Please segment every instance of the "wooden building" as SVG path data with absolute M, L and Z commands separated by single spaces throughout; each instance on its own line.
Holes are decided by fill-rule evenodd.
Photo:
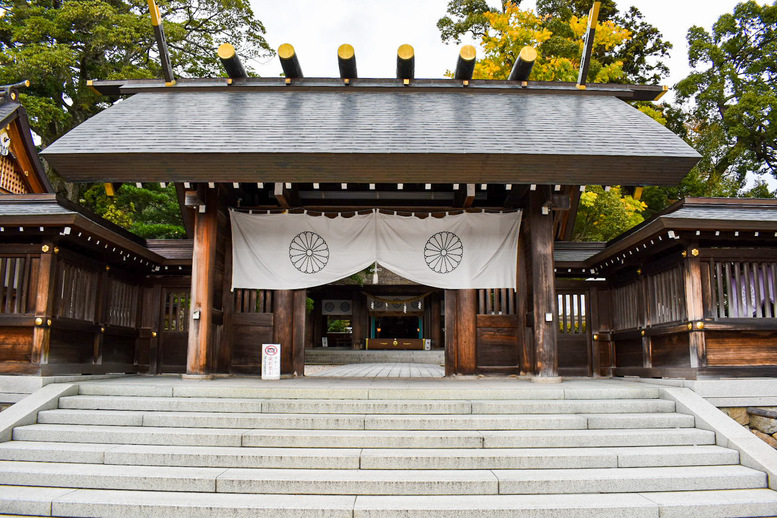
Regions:
M 373 348 L 445 348 L 447 374 L 518 373 L 539 376 L 659 376 L 772 375 L 777 366 L 776 257 L 777 229 L 772 202 L 732 200 L 687 200 L 609 243 L 569 243 L 582 184 L 623 185 L 674 184 L 696 163 L 699 156 L 676 136 L 623 101 L 654 99 L 665 91 L 662 87 L 501 81 L 386 79 L 229 78 L 162 81 L 96 81 L 91 85 L 103 94 L 130 96 L 76 128 L 44 151 L 45 159 L 68 181 L 175 182 L 191 241 L 144 241 L 52 195 L 19 194 L 0 198 L 0 251 L 3 285 L 0 321 L 0 368 L 5 373 L 175 372 L 198 376 L 220 373 L 259 374 L 261 343 L 281 343 L 283 374 L 303 374 L 305 349 L 329 344 Z M 378 265 L 378 281 L 369 269 L 359 278 L 306 289 L 232 289 L 232 241 L 229 210 L 347 215 L 373 210 L 426 217 L 470 211 L 523 211 L 517 258 L 516 288 L 442 289 L 400 278 Z M 19 126 L 13 169 L 20 179 L 29 163 L 36 172 L 23 193 L 48 192 L 20 106 L 6 98 L 0 113 Z M 329 332 L 329 321 L 346 321 L 348 333 Z

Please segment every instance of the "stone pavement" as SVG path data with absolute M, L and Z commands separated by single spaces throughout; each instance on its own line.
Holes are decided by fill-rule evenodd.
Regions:
M 442 378 L 445 374 L 444 368 L 439 365 L 431 364 L 403 363 L 361 363 L 355 364 L 335 366 L 317 371 L 310 371 L 306 365 L 306 376 L 317 377 L 358 378 Z

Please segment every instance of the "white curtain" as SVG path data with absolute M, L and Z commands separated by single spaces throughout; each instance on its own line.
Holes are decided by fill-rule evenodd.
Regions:
M 417 283 L 443 289 L 496 288 L 515 288 L 518 238 L 521 218 L 521 212 L 501 213 L 464 213 L 437 218 L 393 215 L 376 212 L 350 217 L 311 216 L 304 214 L 271 214 L 253 215 L 231 211 L 233 237 L 233 288 L 276 289 L 301 289 L 330 283 L 360 271 L 376 261 L 401 276 Z

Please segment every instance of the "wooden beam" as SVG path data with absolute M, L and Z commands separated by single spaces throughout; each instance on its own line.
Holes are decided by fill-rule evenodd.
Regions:
M 283 182 L 274 182 L 274 196 L 275 196 L 279 206 L 282 208 L 287 209 L 289 208 L 288 193 Z
M 476 188 L 475 184 L 466 184 L 466 189 L 459 189 L 456 193 L 455 197 L 457 202 L 456 205 L 463 208 L 468 208 L 472 206 L 475 200 L 476 194 Z
M 535 371 L 537 376 L 548 378 L 558 376 L 557 339 L 557 321 L 555 281 L 553 251 L 553 221 L 551 216 L 543 213 L 543 209 L 551 199 L 550 186 L 538 185 L 537 190 L 529 193 L 529 209 L 530 247 L 532 268 L 531 277 L 533 297 L 533 332 L 535 359 Z
M 530 75 L 537 57 L 537 52 L 532 46 L 524 46 L 521 50 L 517 59 L 516 60 L 508 78 L 509 81 L 527 81 Z
M 230 78 L 235 79 L 240 79 L 247 78 L 248 76 L 233 45 L 229 43 L 224 43 L 219 46 L 217 53 L 224 68 Z
M 291 44 L 285 43 L 278 48 L 278 54 L 284 74 L 287 79 L 302 78 L 304 77 L 294 48 Z
M 338 65 L 341 79 L 353 79 L 358 77 L 354 48 L 349 44 L 342 44 L 338 49 Z
M 10 150 L 16 158 L 18 164 L 21 169 L 22 177 L 23 181 L 28 185 L 32 193 L 45 193 L 48 191 L 37 175 L 38 171 L 31 160 L 25 145 L 22 134 L 18 126 L 19 119 L 9 124 L 7 128 L 10 141 Z
M 408 44 L 403 44 L 398 48 L 397 55 L 397 60 L 396 75 L 397 79 L 410 80 L 414 78 L 415 67 L 414 66 L 414 50 L 412 46 Z
M 454 74 L 454 79 L 459 80 L 471 80 L 472 78 L 476 62 L 476 50 L 474 46 L 470 45 L 465 45 L 460 50 Z
M 175 185 L 177 197 L 179 203 L 180 211 L 187 237 L 191 239 L 194 234 L 194 212 L 186 204 L 186 196 L 187 192 L 182 183 L 176 182 Z
M 273 339 L 275 343 L 280 344 L 281 348 L 281 374 L 292 374 L 294 367 L 293 363 L 294 349 L 294 298 L 292 290 L 278 290 L 274 292 L 273 303 Z
M 31 364 L 41 365 L 48 363 L 50 342 L 50 327 L 49 323 L 53 313 L 54 299 L 54 293 L 56 282 L 57 259 L 54 253 L 54 244 L 50 242 L 44 242 L 43 247 L 47 247 L 47 251 L 40 254 L 37 279 L 35 306 L 35 327 L 33 331 L 33 340 L 31 358 Z
M 586 33 L 583 53 L 581 61 L 577 85 L 579 89 L 586 89 L 587 78 L 591 60 L 595 37 L 596 26 L 597 24 L 601 2 L 595 1 L 589 13 L 588 25 Z
M 526 203 L 524 198 L 529 191 L 529 185 L 525 184 L 516 185 L 512 183 L 512 187 L 507 196 L 504 204 L 505 208 L 518 208 L 526 205 Z
M 456 374 L 458 370 L 458 356 L 457 345 L 458 341 L 457 328 L 457 290 L 445 290 L 444 294 L 445 314 L 445 376 L 452 376 Z
M 304 376 L 305 362 L 305 342 L 306 320 L 306 308 L 307 290 L 303 289 L 293 290 L 293 326 L 292 349 L 292 370 L 291 374 L 294 376 Z
M 572 240 L 576 218 L 580 202 L 580 197 L 582 193 L 579 186 L 571 186 L 570 209 L 565 215 L 564 219 L 560 228 L 558 236 L 561 240 L 568 241 Z
M 165 35 L 160 12 L 155 0 L 148 0 L 152 24 L 157 43 L 157 46 L 160 57 L 162 71 L 167 86 L 173 86 L 176 81 L 171 62 Z
M 683 266 L 683 274 L 685 293 L 686 316 L 691 327 L 689 334 L 689 344 L 690 364 L 692 368 L 701 368 L 707 366 L 707 358 L 705 334 L 703 328 L 696 327 L 704 321 L 704 307 L 701 272 L 701 265 L 699 255 L 699 242 L 691 242 L 687 250 Z
M 477 365 L 477 290 L 471 289 L 458 290 L 457 297 L 456 317 L 457 333 L 457 346 L 458 374 L 471 375 L 476 373 Z
M 207 189 L 205 212 L 196 212 L 195 217 L 190 306 L 187 357 L 187 374 L 198 376 L 208 375 L 211 365 L 211 345 L 213 341 L 213 320 L 214 285 L 216 273 L 216 250 L 218 230 L 219 198 L 217 189 Z

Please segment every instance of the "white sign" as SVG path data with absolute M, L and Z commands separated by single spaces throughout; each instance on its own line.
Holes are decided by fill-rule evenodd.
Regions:
M 261 378 L 268 380 L 279 380 L 281 376 L 281 361 L 280 354 L 281 344 L 263 344 L 262 349 Z
M 424 342 L 424 350 L 428 350 L 427 351 L 431 350 L 431 339 L 425 339 Z
M 326 348 L 327 346 L 328 348 L 328 337 L 322 337 L 322 347 Z

